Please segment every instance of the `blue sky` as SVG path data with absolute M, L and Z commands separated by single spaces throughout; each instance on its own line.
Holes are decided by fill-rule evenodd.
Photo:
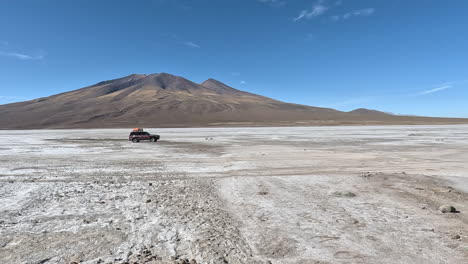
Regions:
M 145 1 L 87 0 L 50 0 L 46 1 L 0 0 L 0 104 L 46 96 L 83 87 L 105 80 L 122 77 L 134 73 L 152 73 L 165 72 L 182 76 L 200 83 L 208 78 L 215 78 L 234 87 L 289 102 L 347 110 L 362 107 L 403 114 L 468 117 L 468 1 L 460 0 L 445 1 L 369 0 L 152 0 Z

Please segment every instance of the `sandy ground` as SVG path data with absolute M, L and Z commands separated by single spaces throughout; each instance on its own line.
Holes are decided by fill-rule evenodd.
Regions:
M 58 130 L 0 131 L 0 263 L 190 263 L 262 263 L 266 264 L 321 263 L 468 263 L 468 125 L 452 126 L 424 126 L 252 128 L 147 129 L 161 135 L 161 142 L 132 144 L 126 140 L 129 131 L 124 129 L 96 130 Z M 454 206 L 459 212 L 442 214 L 437 208 L 446 204 Z

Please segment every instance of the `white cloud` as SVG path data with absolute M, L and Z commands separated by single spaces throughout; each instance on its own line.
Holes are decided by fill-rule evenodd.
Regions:
M 246 85 L 246 81 L 241 81 L 240 84 L 244 85 L 245 83 Z
M 336 21 L 340 20 L 344 20 L 349 19 L 353 17 L 360 16 L 369 16 L 374 14 L 376 10 L 375 8 L 366 8 L 364 9 L 356 10 L 346 13 L 342 15 L 335 15 L 331 16 L 331 19 Z
M 303 19 L 309 19 L 313 18 L 318 17 L 324 14 L 329 8 L 324 5 L 322 0 L 317 2 L 314 5 L 311 9 L 302 10 L 297 17 L 294 18 L 293 21 L 296 22 Z
M 437 85 L 434 85 L 435 88 L 429 89 L 423 91 L 417 92 L 415 92 L 408 96 L 421 96 L 430 94 L 442 91 L 449 89 L 454 89 L 462 87 L 460 86 L 466 87 L 467 83 L 468 85 L 468 80 L 459 80 L 455 81 L 452 81 L 441 83 Z
M 348 18 L 352 16 L 367 16 L 372 15 L 375 11 L 375 9 L 373 8 L 365 8 L 367 9 L 356 10 L 352 12 L 348 13 L 343 16 L 344 18 Z
M 257 0 L 262 3 L 267 4 L 274 7 L 281 7 L 285 5 L 286 3 L 286 1 L 280 0 Z
M 442 86 L 435 88 L 420 92 L 419 95 L 425 95 L 441 91 L 451 88 L 452 88 L 452 85 L 446 85 Z
M 193 42 L 185 42 L 184 45 L 185 45 L 192 48 L 201 48 L 201 46 Z
M 37 55 L 31 55 L 14 52 L 8 52 L 0 51 L 0 56 L 9 57 L 11 57 L 22 60 L 40 60 L 44 58 L 46 54 L 42 53 Z

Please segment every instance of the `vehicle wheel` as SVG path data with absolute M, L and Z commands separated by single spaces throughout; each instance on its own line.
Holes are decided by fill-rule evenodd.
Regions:
M 134 138 L 132 140 L 133 143 L 137 143 L 138 141 L 138 139 Z
M 151 138 L 150 141 L 152 142 L 156 142 L 157 141 L 156 138 Z

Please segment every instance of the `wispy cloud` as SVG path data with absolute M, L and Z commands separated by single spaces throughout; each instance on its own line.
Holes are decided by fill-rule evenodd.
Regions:
M 272 3 L 283 2 L 280 0 L 258 0 L 259 2 L 266 3 Z
M 425 95 L 430 94 L 441 91 L 452 88 L 454 86 L 450 85 L 445 85 L 435 88 L 423 91 L 418 94 L 420 95 Z
M 274 7 L 281 7 L 285 5 L 286 3 L 286 1 L 282 0 L 257 0 L 262 3 L 267 4 Z
M 335 15 L 331 16 L 332 19 L 336 21 L 340 20 L 344 20 L 349 19 L 353 17 L 360 16 L 369 16 L 374 14 L 376 10 L 375 8 L 366 8 L 364 9 L 356 10 L 346 13 L 342 15 Z
M 379 94 L 373 94 L 360 96 L 352 98 L 345 98 L 341 101 L 331 102 L 327 104 L 319 104 L 319 106 L 340 109 L 368 108 L 369 103 L 378 102 L 399 102 L 403 101 L 408 102 L 408 100 L 424 100 L 424 96 L 450 89 L 456 89 L 464 87 L 468 87 L 468 80 L 460 80 L 456 81 L 453 81 L 441 83 L 437 85 L 432 86 L 432 88 L 424 90 L 416 88 L 410 89 L 393 89 L 379 92 Z
M 185 42 L 184 45 L 185 45 L 192 48 L 201 48 L 201 46 L 193 42 Z
M 246 85 L 246 81 L 240 81 L 240 84 L 244 85 L 245 83 Z
M 324 5 L 324 1 L 322 0 L 317 2 L 311 7 L 313 8 L 309 9 L 306 9 L 301 11 L 298 16 L 293 19 L 294 22 L 301 21 L 299 20 L 306 19 L 310 19 L 318 17 L 322 15 L 329 9 L 328 7 Z
M 42 53 L 37 55 L 31 55 L 20 53 L 14 52 L 10 52 L 0 51 L 0 56 L 6 57 L 10 57 L 22 60 L 40 60 L 44 58 L 46 54 Z

